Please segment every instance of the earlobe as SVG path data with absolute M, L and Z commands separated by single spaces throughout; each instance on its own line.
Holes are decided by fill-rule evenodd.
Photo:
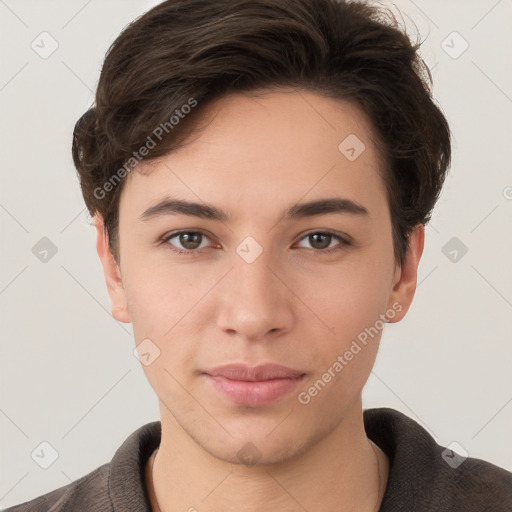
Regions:
M 118 265 L 110 249 L 108 241 L 108 233 L 104 226 L 103 218 L 99 214 L 95 214 L 94 220 L 97 236 L 97 241 L 96 246 L 98 255 L 100 259 L 103 269 L 108 292 L 111 300 L 112 314 L 115 319 L 124 323 L 130 323 L 131 319 L 128 310 L 126 297 L 121 277 L 121 273 Z
M 388 306 L 398 313 L 393 318 L 388 320 L 391 323 L 400 321 L 405 315 L 409 309 L 415 293 L 417 285 L 417 276 L 418 268 L 424 245 L 424 226 L 420 224 L 411 232 L 408 238 L 408 245 L 406 255 L 403 264 L 397 268 L 396 277 L 389 300 Z

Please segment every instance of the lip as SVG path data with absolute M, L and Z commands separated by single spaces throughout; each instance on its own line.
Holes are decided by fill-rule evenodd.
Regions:
M 290 392 L 303 380 L 305 373 L 276 364 L 269 363 L 251 367 L 244 364 L 228 364 L 205 371 L 207 379 L 215 389 L 237 405 L 260 406 L 268 405 Z
M 283 378 L 296 378 L 304 375 L 304 373 L 278 364 L 269 363 L 252 366 L 240 363 L 230 363 L 205 371 L 205 373 L 211 376 L 221 376 L 231 380 L 246 381 L 252 382 Z

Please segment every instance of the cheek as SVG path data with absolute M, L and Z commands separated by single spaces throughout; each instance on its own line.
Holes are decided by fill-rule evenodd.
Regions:
M 373 325 L 381 314 L 385 313 L 392 288 L 393 270 L 392 260 L 386 261 L 382 259 L 361 257 L 346 265 L 335 266 L 316 272 L 314 276 L 306 280 L 302 277 L 303 295 L 305 301 L 331 331 L 326 330 L 333 340 L 345 343 L 359 334 L 360 331 Z
M 318 408 L 318 415 L 322 410 L 321 404 L 327 405 L 331 400 L 346 404 L 358 397 L 368 378 L 375 360 L 382 332 L 386 325 L 381 316 L 386 313 L 393 274 L 394 263 L 392 249 L 380 253 L 389 256 L 385 258 L 376 254 L 368 253 L 335 270 L 331 269 L 316 275 L 315 284 L 312 279 L 305 288 L 310 290 L 307 296 L 312 308 L 331 331 L 322 326 L 322 340 L 316 339 L 317 347 L 314 357 L 315 376 L 307 382 L 305 401 L 311 399 L 312 410 Z
M 167 404 L 173 404 L 172 398 L 180 393 L 181 387 L 178 382 L 184 383 L 183 369 L 194 367 L 197 344 L 196 340 L 200 339 L 200 326 L 197 330 L 193 327 L 200 325 L 200 320 L 197 316 L 196 308 L 201 296 L 205 295 L 210 287 L 206 283 L 201 285 L 199 289 L 177 272 L 170 273 L 168 269 L 153 267 L 151 272 L 142 271 L 134 267 L 125 284 L 127 302 L 132 322 L 135 344 L 140 346 L 139 355 L 146 378 L 159 397 Z M 149 365 L 144 361 L 141 352 L 149 353 Z
M 380 299 L 374 289 L 367 289 L 361 286 L 349 290 L 347 285 L 346 292 L 332 292 L 332 300 L 327 303 L 321 314 L 323 322 L 330 327 L 330 331 L 323 329 L 321 339 L 316 335 L 313 367 L 316 373 L 315 379 L 327 380 L 329 389 L 340 399 L 349 400 L 352 394 L 361 390 L 369 375 L 373 366 L 377 352 L 381 335 L 384 328 L 384 322 L 380 317 L 385 311 L 386 304 L 384 300 Z M 325 296 L 321 297 L 325 304 Z
M 314 373 L 301 389 L 303 398 L 298 401 L 307 407 L 308 414 L 312 417 L 326 416 L 337 417 L 339 409 L 331 405 L 336 404 L 343 408 L 357 399 L 369 376 L 375 361 L 382 332 L 385 324 L 381 317 L 386 311 L 388 292 L 386 280 L 376 272 L 369 271 L 360 273 L 354 269 L 354 272 L 340 273 L 337 278 L 332 278 L 310 296 L 314 309 L 318 311 L 323 323 L 329 327 L 331 332 L 323 327 L 321 337 L 317 334 L 315 340 L 316 347 L 311 358 Z M 375 280 L 380 276 L 381 282 Z
M 142 265 L 143 261 L 138 261 L 134 258 L 130 261 L 126 261 L 126 279 L 123 280 L 128 308 L 132 319 L 134 331 L 144 329 L 146 333 L 140 332 L 146 335 L 151 334 L 158 337 L 163 337 L 178 321 L 182 316 L 186 314 L 207 290 L 207 282 L 198 280 L 197 274 L 191 275 L 182 271 L 179 267 L 170 268 L 170 266 L 159 264 Z
M 201 338 L 201 331 L 206 327 L 204 306 L 208 293 L 218 280 L 217 276 L 206 276 L 197 271 L 186 272 L 178 267 L 160 264 L 150 265 L 151 271 L 147 271 L 135 258 L 130 261 L 125 260 L 127 272 L 123 281 L 136 344 L 150 340 L 148 347 L 158 353 L 158 357 L 149 365 L 142 367 L 152 385 L 158 385 L 156 379 L 161 382 L 170 380 L 173 374 L 178 378 L 178 372 L 193 366 L 195 349 Z

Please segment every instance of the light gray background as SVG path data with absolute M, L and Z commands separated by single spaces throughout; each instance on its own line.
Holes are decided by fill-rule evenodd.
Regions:
M 137 0 L 76 0 L 58 1 L 0 0 L 0 108 L 1 174 L 0 213 L 2 254 L 0 281 L 1 332 L 0 469 L 0 507 L 8 507 L 65 485 L 109 461 L 126 437 L 144 423 L 159 419 L 157 400 L 132 352 L 135 345 L 130 325 L 117 323 L 110 315 L 110 304 L 96 252 L 94 230 L 86 213 L 70 154 L 71 135 L 75 122 L 91 103 L 105 51 L 124 26 L 158 2 Z M 512 270 L 512 154 L 511 0 L 489 1 L 402 0 L 393 3 L 415 22 L 424 39 L 423 56 L 434 72 L 434 93 L 452 126 L 454 158 L 451 173 L 427 233 L 426 248 L 420 267 L 420 282 L 413 307 L 403 322 L 386 328 L 376 366 L 364 391 L 364 407 L 388 406 L 402 411 L 427 428 L 441 445 L 457 441 L 469 454 L 512 470 L 512 444 L 508 441 L 512 424 Z M 42 59 L 30 46 L 43 30 L 49 32 L 60 46 L 48 59 Z M 58 459 L 47 469 L 42 469 L 30 455 L 45 440 L 58 452 Z M 31 251 L 42 237 L 49 237 L 59 251 L 44 264 Z M 467 246 L 469 252 L 453 263 L 443 252 L 443 247 L 454 236 Z M 453 31 L 458 32 L 470 46 L 458 58 L 463 42 Z

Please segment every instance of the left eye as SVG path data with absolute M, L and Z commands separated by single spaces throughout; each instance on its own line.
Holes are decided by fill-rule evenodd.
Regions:
M 312 233 L 309 233 L 300 240 L 306 240 L 313 241 L 313 245 L 318 244 L 320 247 L 313 246 L 313 248 L 319 251 L 332 252 L 330 251 L 325 251 L 325 249 L 329 249 L 334 246 L 329 245 L 334 239 L 341 243 L 337 245 L 346 245 L 346 241 L 339 236 L 329 232 L 316 232 Z
M 171 234 L 162 240 L 163 243 L 171 242 L 172 250 L 180 254 L 188 254 L 199 253 L 201 249 L 207 247 L 202 242 L 210 238 L 203 233 L 198 231 L 183 231 Z M 320 253 L 331 253 L 333 250 L 325 250 L 334 247 L 334 251 L 340 249 L 344 246 L 350 243 L 339 235 L 329 232 L 312 232 L 303 236 L 299 241 L 308 240 L 313 245 L 311 248 Z M 330 245 L 335 239 L 339 244 Z M 176 247 L 175 243 L 179 243 L 182 247 Z M 176 238 L 178 242 L 172 243 L 171 241 Z

